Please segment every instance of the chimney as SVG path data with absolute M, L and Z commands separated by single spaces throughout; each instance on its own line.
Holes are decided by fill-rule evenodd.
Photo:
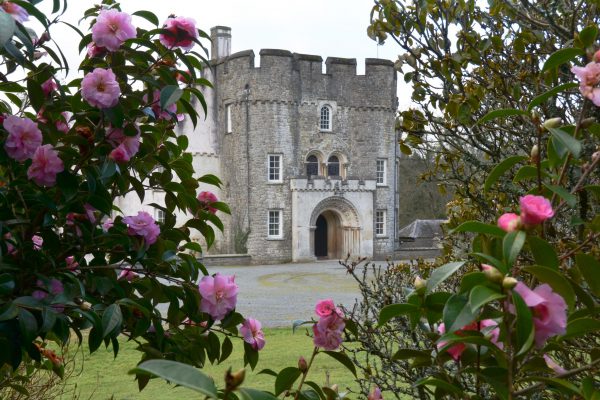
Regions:
M 211 51 L 211 60 L 216 60 L 224 58 L 230 55 L 231 51 L 231 28 L 223 26 L 216 26 L 211 28 L 211 38 L 212 42 Z

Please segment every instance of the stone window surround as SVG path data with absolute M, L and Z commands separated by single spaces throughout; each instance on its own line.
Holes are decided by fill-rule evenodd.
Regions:
M 283 210 L 281 209 L 269 209 L 267 215 L 267 240 L 283 240 L 283 214 L 282 216 Z M 272 217 L 276 217 L 276 222 L 274 218 L 272 221 Z M 272 227 L 274 228 L 272 232 Z
M 278 184 L 283 183 L 283 154 L 279 153 L 269 153 L 267 156 L 267 182 L 270 184 Z M 277 166 L 271 165 L 272 160 L 275 160 L 276 156 L 278 160 Z
M 337 108 L 337 104 L 335 101 L 325 100 L 319 100 L 318 103 L 316 111 L 317 111 L 317 126 L 319 132 L 332 133 L 334 129 L 333 125 L 334 117 L 336 114 Z M 321 126 L 322 118 L 322 109 L 326 106 L 329 110 L 329 128 L 324 128 Z
M 225 133 L 229 134 L 233 133 L 232 124 L 232 103 L 227 103 L 229 104 L 225 104 L 225 124 L 226 122 Z

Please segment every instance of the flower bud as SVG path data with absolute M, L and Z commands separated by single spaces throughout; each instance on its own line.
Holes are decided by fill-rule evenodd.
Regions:
M 600 62 L 600 50 L 596 51 L 596 52 L 593 57 L 593 61 L 596 62 Z
M 487 264 L 482 264 L 482 269 L 485 276 L 491 281 L 497 283 L 502 283 L 504 279 L 505 279 L 503 274 L 496 268 Z
M 533 163 L 537 163 L 539 160 L 539 148 L 537 144 L 533 146 L 530 153 L 531 161 Z
M 418 291 L 422 290 L 426 287 L 427 281 L 417 276 L 414 281 L 414 285 L 416 290 Z
M 306 373 L 308 369 L 308 366 L 306 361 L 305 358 L 301 356 L 298 361 L 298 368 L 302 373 Z
M 592 117 L 587 117 L 589 118 L 585 118 L 581 123 L 581 127 L 583 128 L 587 128 L 591 126 L 592 124 L 596 122 L 596 118 Z
M 545 129 L 555 128 L 559 127 L 561 123 L 561 118 L 559 117 L 555 117 L 557 118 L 552 118 L 545 121 L 544 122 L 542 125 Z
M 592 162 L 596 162 L 600 157 L 600 151 L 597 151 L 593 153 L 591 157 L 592 161 Z
M 225 372 L 225 377 L 226 391 L 230 392 L 236 390 L 243 382 L 245 378 L 245 369 L 241 369 L 234 373 L 231 372 L 231 367 Z
M 508 290 L 512 289 L 517 285 L 518 281 L 513 277 L 505 277 L 502 282 L 502 284 L 503 288 Z
M 92 304 L 86 301 L 85 301 L 81 303 L 79 307 L 81 310 L 88 311 L 92 308 Z

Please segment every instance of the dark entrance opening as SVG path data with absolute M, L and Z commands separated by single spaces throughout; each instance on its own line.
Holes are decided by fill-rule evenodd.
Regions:
M 316 222 L 316 228 L 314 236 L 314 241 L 315 257 L 328 257 L 328 239 L 327 234 L 328 228 L 326 219 L 323 215 L 319 215 Z

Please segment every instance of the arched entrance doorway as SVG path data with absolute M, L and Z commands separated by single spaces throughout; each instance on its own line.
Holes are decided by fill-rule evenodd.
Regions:
M 342 233 L 340 220 L 340 216 L 335 212 L 331 210 L 327 210 L 319 215 L 316 221 L 316 226 L 314 236 L 314 255 L 318 258 L 339 258 L 342 256 L 341 251 L 341 241 Z
M 313 210 L 310 221 L 311 231 L 311 252 L 317 258 L 339 259 L 344 258 L 349 254 L 354 255 L 360 255 L 361 232 L 358 215 L 355 208 L 349 201 L 342 197 L 332 196 L 321 201 Z

